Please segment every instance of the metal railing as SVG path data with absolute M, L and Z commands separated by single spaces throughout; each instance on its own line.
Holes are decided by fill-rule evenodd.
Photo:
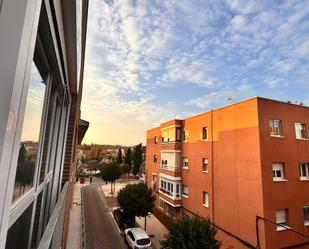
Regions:
M 67 181 L 64 185 L 54 209 L 42 237 L 39 244 L 38 249 L 59 249 L 61 246 L 61 242 L 63 229 L 64 215 L 65 210 L 66 202 L 68 187 L 68 183 Z
M 180 167 L 170 166 L 164 164 L 160 164 L 160 168 L 163 169 L 173 171 L 179 172 L 180 171 Z

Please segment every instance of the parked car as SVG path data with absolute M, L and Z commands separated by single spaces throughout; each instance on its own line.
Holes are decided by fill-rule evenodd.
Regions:
M 127 216 L 121 208 L 118 208 L 114 210 L 113 213 L 114 218 L 118 225 L 120 229 L 130 228 L 135 226 L 135 217 L 133 217 Z
M 135 249 L 151 249 L 151 242 L 149 237 L 147 233 L 142 229 L 138 227 L 133 227 L 135 228 L 131 228 L 125 229 L 125 235 L 124 233 L 126 243 L 128 244 L 130 248 Z

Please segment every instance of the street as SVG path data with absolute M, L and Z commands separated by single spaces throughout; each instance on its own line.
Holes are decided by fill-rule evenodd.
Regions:
M 114 222 L 111 216 L 105 199 L 100 189 L 98 184 L 93 184 L 84 187 L 83 190 L 84 215 L 85 220 L 86 236 L 86 249 L 128 249 Z

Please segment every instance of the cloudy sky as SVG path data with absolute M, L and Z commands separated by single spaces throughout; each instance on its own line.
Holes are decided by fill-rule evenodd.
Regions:
M 261 96 L 286 101 L 298 101 L 309 105 L 309 0 L 283 0 L 251 0 L 186 0 L 90 0 L 83 101 L 82 106 L 82 117 L 90 122 L 90 127 L 83 142 L 88 143 L 115 144 L 130 145 L 145 141 L 146 130 L 152 128 L 165 121 L 176 118 L 183 118 L 231 103 L 255 96 Z

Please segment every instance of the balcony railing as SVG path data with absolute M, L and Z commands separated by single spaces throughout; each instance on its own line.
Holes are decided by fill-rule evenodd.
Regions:
M 180 167 L 173 166 L 169 166 L 165 164 L 160 164 L 160 168 L 163 169 L 172 171 L 179 172 L 180 171 Z
M 58 200 L 50 218 L 39 244 L 38 249 L 59 249 L 61 246 L 62 233 L 63 229 L 64 216 L 68 187 L 68 182 L 66 182 L 62 190 Z

